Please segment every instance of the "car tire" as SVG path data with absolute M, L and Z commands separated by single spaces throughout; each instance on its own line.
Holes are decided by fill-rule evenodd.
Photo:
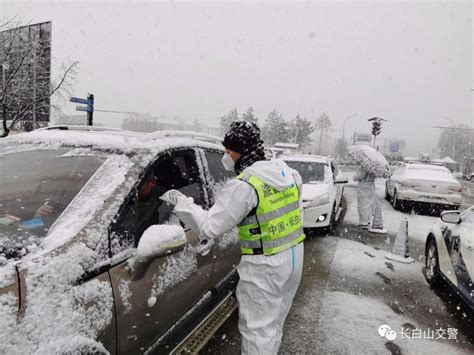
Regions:
M 425 270 L 424 274 L 425 278 L 430 285 L 430 286 L 434 287 L 439 285 L 441 278 L 439 268 L 439 263 L 438 252 L 436 242 L 434 237 L 431 237 L 428 242 L 425 252 Z
M 400 201 L 398 199 L 397 192 L 395 189 L 393 195 L 391 199 L 392 205 L 395 210 L 399 210 L 401 207 Z
M 392 200 L 391 199 L 391 197 L 388 191 L 387 183 L 386 182 L 385 189 L 385 199 L 388 201 Z

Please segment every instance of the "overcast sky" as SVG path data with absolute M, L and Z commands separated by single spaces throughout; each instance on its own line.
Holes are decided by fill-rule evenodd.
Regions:
M 343 119 L 353 114 L 359 114 L 347 122 L 346 138 L 354 131 L 369 132 L 368 117 L 379 116 L 389 120 L 383 127 L 383 137 L 406 138 L 409 155 L 435 147 L 439 132 L 432 125 L 451 125 L 443 116 L 473 126 L 473 85 L 472 69 L 473 57 L 472 20 L 473 10 L 471 1 L 457 2 L 333 2 L 290 3 L 166 2 L 141 3 L 101 2 L 56 2 L 28 3 L 0 1 L 0 17 L 19 15 L 24 22 L 52 21 L 53 75 L 58 73 L 57 67 L 61 62 L 80 61 L 80 69 L 74 95 L 84 98 L 88 91 L 95 94 L 97 108 L 158 114 L 162 113 L 175 114 L 191 122 L 194 117 L 217 126 L 216 118 L 236 107 L 241 112 L 251 105 L 262 122 L 273 107 L 289 119 L 298 114 L 314 119 L 325 111 L 333 121 L 332 136 L 341 136 Z M 94 118 L 109 125 L 120 126 L 121 117 L 97 113 Z M 75 114 L 73 104 L 67 104 L 67 113 Z

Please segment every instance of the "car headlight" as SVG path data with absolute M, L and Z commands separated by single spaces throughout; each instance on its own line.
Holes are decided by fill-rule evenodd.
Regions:
M 330 201 L 329 194 L 327 193 L 324 194 L 308 202 L 307 203 L 305 207 L 308 208 L 322 206 L 330 203 Z

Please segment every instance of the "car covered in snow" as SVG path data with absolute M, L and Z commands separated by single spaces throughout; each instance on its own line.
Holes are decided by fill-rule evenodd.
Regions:
M 238 279 L 235 267 L 241 258 L 237 231 L 229 232 L 217 241 L 207 253 L 202 252 L 197 235 L 179 221 L 173 213 L 172 206 L 158 199 L 165 190 L 178 189 L 206 209 L 212 204 L 217 191 L 232 174 L 222 167 L 221 158 L 224 151 L 218 139 L 192 132 L 171 132 L 137 133 L 127 131 L 60 126 L 17 135 L 0 140 L 0 335 L 0 353 L 108 353 L 115 354 L 154 352 L 169 352 L 183 344 L 183 339 L 224 305 L 231 310 L 236 309 L 231 295 Z
M 462 198 L 462 186 L 447 168 L 435 165 L 414 163 L 405 163 L 393 172 L 390 178 L 386 180 L 385 197 L 395 209 L 402 209 L 406 207 L 410 204 L 419 203 L 428 204 L 432 206 L 438 206 L 447 209 L 457 209 L 460 207 Z
M 341 207 L 341 201 L 343 194 L 343 184 L 348 182 L 348 178 L 341 174 L 334 159 L 322 156 L 310 155 L 286 155 L 281 158 L 290 167 L 298 171 L 302 178 L 303 182 L 303 186 L 302 197 L 304 209 L 304 227 L 309 229 L 318 228 L 327 228 L 331 231 L 337 223 Z
M 429 284 L 435 287 L 440 285 L 442 280 L 446 281 L 467 303 L 474 310 L 474 206 L 462 212 L 458 211 L 446 211 L 441 213 L 440 220 L 434 223 L 427 236 L 425 248 L 425 277 Z

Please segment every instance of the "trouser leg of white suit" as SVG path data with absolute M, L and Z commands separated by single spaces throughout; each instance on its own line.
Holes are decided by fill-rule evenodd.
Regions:
M 372 228 L 381 229 L 383 228 L 382 216 L 382 212 L 380 200 L 378 198 L 374 192 L 373 211 L 373 217 Z
M 304 250 L 303 243 L 301 243 L 294 247 L 292 251 L 292 273 L 289 278 L 286 285 L 282 295 L 283 297 L 282 307 L 279 314 L 277 331 L 275 344 L 273 353 L 277 354 L 281 344 L 283 333 L 283 327 L 287 316 L 291 308 L 294 297 L 298 289 L 300 282 L 302 274 L 304 257 Z
M 375 187 L 373 183 L 366 183 L 360 182 L 358 188 L 358 196 L 357 200 L 358 202 L 359 224 L 364 225 L 368 224 L 370 220 L 372 206 L 374 197 Z
M 240 279 L 236 291 L 239 307 L 239 330 L 242 336 L 242 354 L 276 354 L 281 340 L 283 323 L 290 308 L 300 280 L 303 261 L 303 242 L 298 245 L 273 256 L 257 255 L 243 255 L 238 270 Z

